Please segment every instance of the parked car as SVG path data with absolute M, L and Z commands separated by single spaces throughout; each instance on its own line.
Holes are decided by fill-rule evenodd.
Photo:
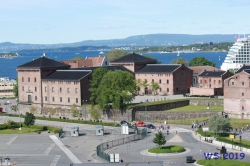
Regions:
M 124 120 L 122 120 L 121 122 L 120 120 L 120 125 L 127 124 L 129 127 L 130 123 Z
M 137 127 L 146 127 L 146 124 L 145 123 L 141 121 L 137 121 L 136 124 Z
M 148 123 L 147 128 L 152 129 L 156 129 L 156 128 L 153 124 L 149 124 Z

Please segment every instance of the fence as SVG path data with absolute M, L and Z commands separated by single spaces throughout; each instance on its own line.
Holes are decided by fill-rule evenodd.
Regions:
M 147 136 L 147 129 L 143 129 L 141 130 L 136 128 L 137 132 L 137 135 L 128 136 L 126 137 L 114 140 L 103 143 L 97 146 L 96 151 L 97 149 L 97 155 L 101 158 L 108 161 L 109 163 L 110 161 L 110 155 L 106 153 L 105 154 L 105 150 L 109 149 L 113 147 L 117 146 L 134 141 L 143 139 L 144 138 Z

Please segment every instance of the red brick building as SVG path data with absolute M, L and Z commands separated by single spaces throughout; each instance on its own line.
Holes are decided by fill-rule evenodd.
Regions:
M 236 74 L 231 77 L 226 79 L 224 82 L 224 112 L 228 114 L 230 118 L 231 117 L 239 118 L 244 119 L 250 119 L 250 66 L 245 65 L 237 71 Z
M 204 70 L 203 72 L 198 75 L 198 86 L 190 88 L 190 92 L 191 96 L 222 96 L 223 94 L 224 80 L 229 77 L 233 75 L 231 72 L 227 71 L 208 71 Z
M 136 80 L 140 80 L 140 82 L 147 81 L 148 85 L 149 86 L 145 88 L 141 87 L 140 88 L 139 94 L 152 94 L 153 91 L 151 85 L 152 82 L 156 82 L 159 84 L 160 88 L 161 89 L 157 90 L 157 94 L 162 95 L 172 95 L 179 94 L 188 93 L 192 84 L 192 79 L 193 71 L 184 65 L 178 64 L 169 64 L 171 65 L 163 64 L 147 64 L 146 66 L 135 72 L 135 76 Z

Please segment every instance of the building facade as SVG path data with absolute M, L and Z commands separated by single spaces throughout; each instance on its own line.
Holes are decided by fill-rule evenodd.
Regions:
M 246 70 L 242 70 L 231 77 L 227 78 L 224 82 L 224 112 L 229 115 L 229 117 L 239 118 L 244 119 L 250 119 L 250 70 L 248 69 L 244 69 Z
M 0 98 L 7 98 L 14 97 L 14 93 L 13 89 L 16 83 L 16 80 L 11 80 L 7 77 L 3 77 L 1 78 L 0 79 Z
M 138 83 L 142 85 L 145 81 L 147 85 L 146 87 L 140 86 L 139 93 L 141 95 L 148 94 L 169 95 L 181 94 L 188 93 L 192 84 L 192 79 L 193 71 L 185 66 L 186 65 L 176 64 L 172 64 L 168 65 L 162 64 L 147 64 L 146 66 L 139 70 L 135 72 L 135 77 Z M 152 82 L 156 82 L 159 84 L 160 88 L 155 92 L 152 87 Z

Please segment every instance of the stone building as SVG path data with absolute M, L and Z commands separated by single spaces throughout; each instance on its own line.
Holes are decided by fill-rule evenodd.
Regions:
M 224 80 L 229 77 L 233 75 L 231 72 L 227 71 L 208 71 L 204 70 L 203 72 L 198 75 L 198 86 L 190 88 L 190 92 L 191 96 L 197 95 L 198 96 L 222 96 L 223 94 Z
M 250 66 L 244 66 L 236 72 L 236 74 L 228 78 L 224 81 L 224 112 L 228 114 L 230 118 L 231 117 L 245 119 L 250 119 Z
M 224 71 L 217 68 L 210 66 L 189 66 L 188 68 L 192 70 L 193 70 L 193 79 L 192 83 L 193 81 L 192 87 L 197 87 L 199 86 L 198 81 L 198 75 L 202 73 L 204 70 L 209 71 Z
M 14 93 L 13 88 L 16 83 L 16 80 L 11 80 L 7 77 L 3 77 L 1 78 L 0 79 L 0 98 L 7 98 L 14 97 Z
M 140 87 L 139 93 L 140 95 L 149 94 L 170 95 L 188 93 L 192 84 L 192 79 L 193 71 L 184 65 L 178 64 L 147 64 L 146 66 L 135 72 L 135 77 L 137 81 L 139 84 L 146 80 L 148 86 L 144 88 L 145 87 Z M 159 84 L 160 88 L 155 92 L 153 90 L 152 86 L 152 82 L 156 82 Z
M 131 53 L 115 60 L 110 62 L 110 66 L 123 66 L 133 72 L 135 72 L 142 68 L 147 64 L 156 64 L 157 62 L 156 60 L 145 57 L 140 55 L 133 52 L 134 53 Z

